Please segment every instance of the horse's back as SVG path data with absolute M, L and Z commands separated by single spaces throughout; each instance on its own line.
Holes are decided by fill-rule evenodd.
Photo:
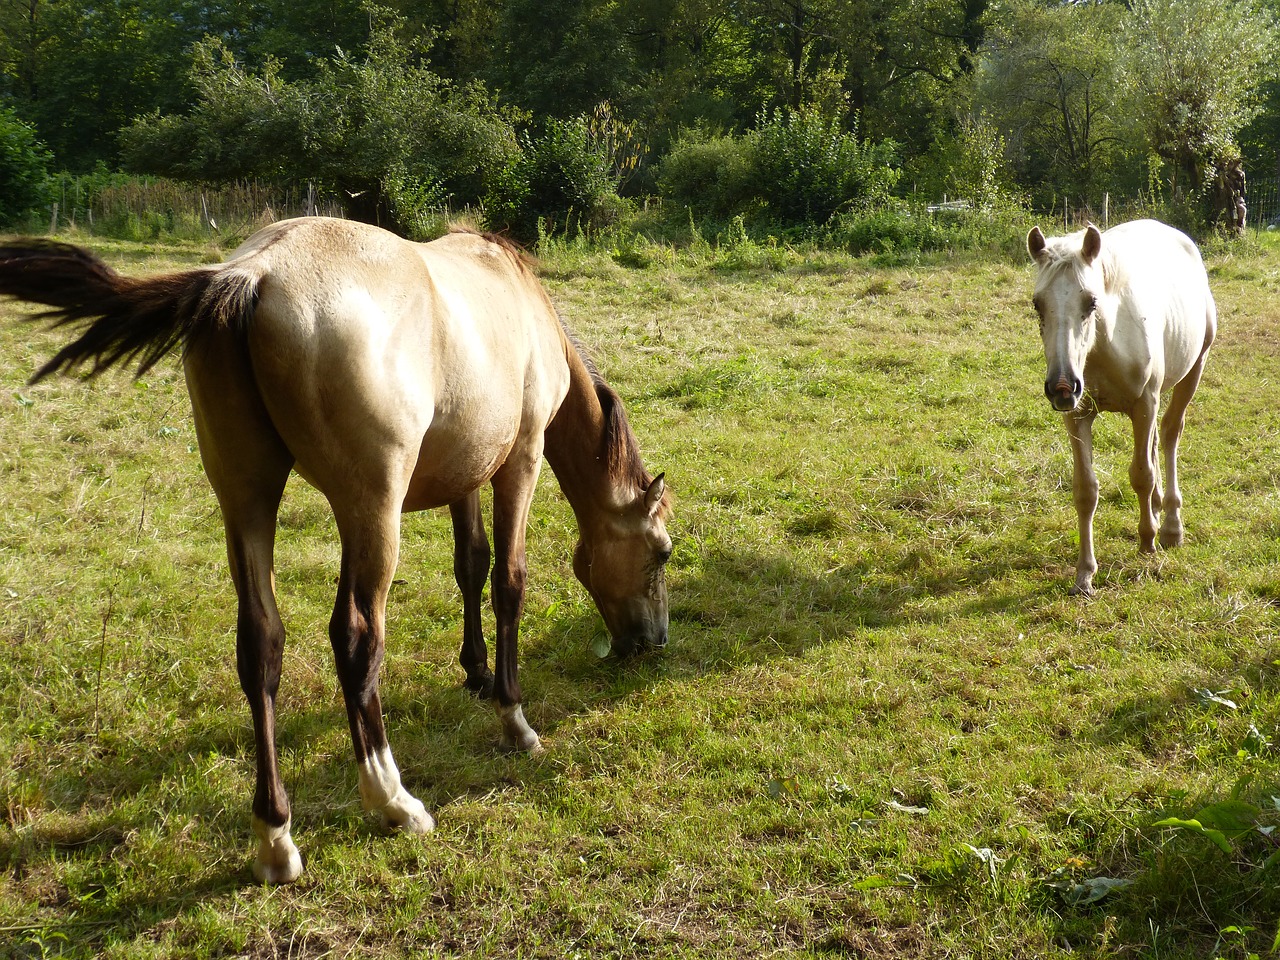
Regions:
M 227 267 L 257 274 L 259 300 L 246 337 L 255 379 L 274 426 L 295 458 L 299 472 L 333 500 L 380 488 L 403 497 L 413 485 L 419 506 L 438 506 L 460 497 L 488 479 L 519 440 L 545 428 L 568 383 L 554 368 L 558 323 L 537 282 L 506 250 L 476 235 L 452 235 L 430 244 L 416 244 L 366 224 L 322 218 L 305 218 L 273 224 L 246 241 L 231 257 Z
M 1155 277 L 1173 282 L 1207 286 L 1207 278 L 1201 255 L 1197 246 L 1185 233 L 1165 223 L 1150 219 L 1142 219 L 1121 224 L 1106 231 L 1103 235 L 1104 244 L 1117 252 L 1124 260 L 1130 271 L 1141 270 Z
M 1212 342 L 1215 330 L 1216 310 L 1203 260 L 1196 244 L 1184 233 L 1166 224 L 1153 220 L 1137 220 L 1120 225 L 1103 233 L 1104 248 L 1110 251 L 1116 286 L 1122 291 L 1121 311 L 1131 322 L 1146 325 L 1148 337 L 1163 342 L 1166 389 L 1181 380 Z

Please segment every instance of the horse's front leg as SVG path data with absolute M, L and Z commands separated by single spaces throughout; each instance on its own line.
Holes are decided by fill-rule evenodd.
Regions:
M 1157 527 L 1156 512 L 1158 505 L 1156 498 L 1156 467 L 1153 455 L 1158 397 L 1142 397 L 1131 414 L 1134 440 L 1134 452 L 1129 471 L 1130 482 L 1137 497 L 1139 508 L 1139 521 L 1138 532 L 1140 553 L 1151 553 L 1155 552 Z M 1170 478 L 1171 483 L 1176 482 L 1175 478 Z
M 484 584 L 489 575 L 491 558 L 489 543 L 484 529 L 478 491 L 473 491 L 468 497 L 450 506 L 454 539 L 454 575 L 463 599 L 463 635 L 459 658 L 466 675 L 464 682 L 466 688 L 481 697 L 491 697 L 495 678 L 488 666 L 488 656 L 482 628 L 482 595 Z
M 539 754 L 543 749 L 537 734 L 525 719 L 522 707 L 522 694 L 518 678 L 518 633 L 523 610 L 527 570 L 525 546 L 526 524 L 539 470 L 541 446 L 530 455 L 510 457 L 492 481 L 494 493 L 493 530 L 495 561 L 492 576 L 492 598 L 496 623 L 495 676 L 493 693 L 495 704 L 503 729 L 502 740 L 505 747 Z
M 386 737 L 378 691 L 380 666 L 384 655 L 385 606 L 398 555 L 399 535 L 398 499 L 379 510 L 374 504 L 362 503 L 350 513 L 335 509 L 342 542 L 342 560 L 338 591 L 329 631 L 347 712 L 358 773 L 360 793 L 364 809 L 380 814 L 384 826 L 421 834 L 433 830 L 434 821 L 421 802 L 404 788 Z
M 1071 445 L 1073 457 L 1073 499 L 1078 521 L 1079 551 L 1075 583 L 1070 592 L 1074 595 L 1088 595 L 1093 593 L 1092 580 L 1097 568 L 1093 540 L 1093 521 L 1098 501 L 1098 484 L 1092 461 L 1092 427 L 1097 413 L 1091 408 L 1084 411 L 1065 414 L 1064 421 Z

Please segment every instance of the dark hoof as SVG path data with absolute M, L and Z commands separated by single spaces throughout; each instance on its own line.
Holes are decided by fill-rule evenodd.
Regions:
M 491 699 L 493 695 L 494 683 L 494 674 L 487 670 L 483 674 L 468 676 L 464 681 L 464 687 L 479 699 Z

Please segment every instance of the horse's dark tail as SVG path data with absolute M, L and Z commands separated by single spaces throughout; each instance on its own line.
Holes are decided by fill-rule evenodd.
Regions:
M 113 366 L 136 363 L 139 377 L 177 346 L 185 349 L 200 332 L 220 327 L 244 328 L 256 302 L 258 278 L 245 271 L 222 268 L 203 268 L 142 279 L 123 276 L 86 250 L 69 244 L 40 240 L 26 240 L 0 244 L 0 294 L 51 307 L 30 319 L 51 321 L 54 327 L 70 326 L 83 332 L 36 371 L 30 382 L 35 383 L 55 373 L 71 374 L 87 366 L 81 376 L 90 380 Z

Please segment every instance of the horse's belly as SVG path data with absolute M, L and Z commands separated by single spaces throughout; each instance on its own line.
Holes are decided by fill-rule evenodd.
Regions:
M 1171 320 L 1166 333 L 1165 344 L 1166 369 L 1163 390 L 1167 391 L 1183 379 L 1204 353 L 1208 330 L 1206 307 L 1200 306 L 1200 313 Z
M 515 429 L 489 431 L 462 437 L 447 429 L 433 426 L 424 438 L 403 505 L 405 512 L 435 508 L 456 502 L 489 481 L 509 455 L 514 443 Z

